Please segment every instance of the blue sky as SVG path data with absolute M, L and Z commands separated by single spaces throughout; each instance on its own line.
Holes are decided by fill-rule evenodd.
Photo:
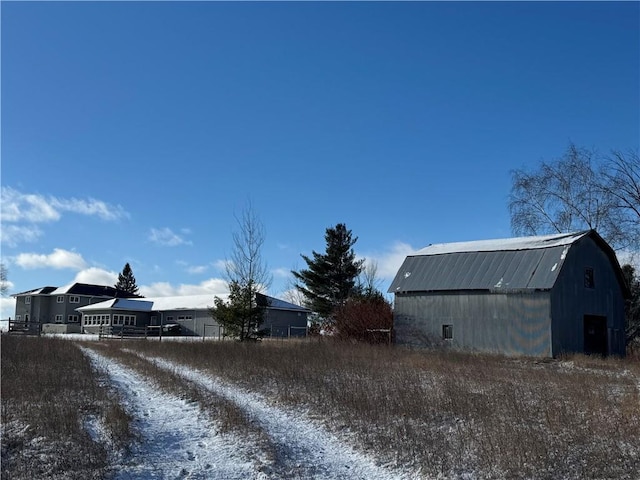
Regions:
M 356 254 L 376 262 L 384 290 L 407 253 L 433 243 L 509 237 L 511 233 L 507 204 L 512 170 L 561 156 L 569 142 L 601 150 L 639 148 L 640 10 L 639 2 L 495 2 L 348 2 L 193 2 L 1 2 L 2 261 L 8 266 L 11 294 L 46 285 L 60 286 L 76 281 L 112 283 L 127 261 L 146 296 L 224 292 L 222 261 L 230 255 L 237 216 L 250 202 L 267 230 L 263 254 L 274 280 L 268 293 L 280 297 L 288 287 L 288 271 L 305 267 L 299 255 L 324 250 L 324 229 L 342 222 L 357 236 Z M 12 301 L 3 299 L 2 318 L 13 315 Z

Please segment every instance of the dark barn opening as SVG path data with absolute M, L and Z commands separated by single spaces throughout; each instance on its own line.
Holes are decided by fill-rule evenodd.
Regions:
M 598 355 L 607 356 L 607 320 L 605 316 L 588 315 L 584 315 L 584 353 L 590 355 Z

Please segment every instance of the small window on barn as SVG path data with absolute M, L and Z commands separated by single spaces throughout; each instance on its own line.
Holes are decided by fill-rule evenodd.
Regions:
M 451 325 L 442 325 L 442 338 L 445 340 L 451 340 L 453 337 L 453 326 Z
M 25 299 L 25 304 L 31 304 L 31 298 L 30 296 L 26 296 Z
M 595 288 L 594 272 L 593 268 L 589 267 L 587 267 L 586 269 L 585 267 L 584 278 L 584 286 L 587 288 L 591 289 Z
M 57 296 L 57 303 L 64 303 L 64 301 L 65 297 L 63 296 Z

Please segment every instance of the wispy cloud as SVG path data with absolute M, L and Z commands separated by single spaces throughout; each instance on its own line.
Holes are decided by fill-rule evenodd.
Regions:
M 24 243 L 32 243 L 34 242 L 43 235 L 43 231 L 38 227 L 34 225 L 5 225 L 3 224 L 1 228 L 1 239 L 2 243 L 10 247 L 14 247 Z
M 92 198 L 85 199 L 57 197 L 23 193 L 11 187 L 1 187 L 1 198 L 2 202 L 1 215 L 3 222 L 23 222 L 35 223 L 50 222 L 59 220 L 63 213 L 67 212 L 90 216 L 96 216 L 104 220 L 116 220 L 124 217 L 128 217 L 128 213 L 119 205 L 115 206 Z
M 291 276 L 291 269 L 281 268 L 276 268 L 271 271 L 274 277 L 283 278 L 287 278 Z
M 96 199 L 63 198 L 38 194 L 24 193 L 10 187 L 2 186 L 0 193 L 1 202 L 0 219 L 2 223 L 2 243 L 12 247 L 24 242 L 32 242 L 44 233 L 35 224 L 49 223 L 59 221 L 65 213 L 69 213 L 97 217 L 103 220 L 112 221 L 128 217 L 128 213 L 119 205 L 115 206 Z
M 226 269 L 229 263 L 227 260 L 222 259 L 218 260 L 217 260 L 212 264 L 216 270 L 224 272 Z
M 382 280 L 389 281 L 393 279 L 401 266 L 407 255 L 414 253 L 417 249 L 403 242 L 397 242 L 384 252 L 365 255 L 367 262 L 375 262 L 377 269 L 377 276 Z
M 227 281 L 217 278 L 212 278 L 197 284 L 187 284 L 173 285 L 168 282 L 159 282 L 148 285 L 140 286 L 140 293 L 147 297 L 156 297 L 173 296 L 210 294 L 212 297 L 217 296 L 225 299 L 228 295 Z
M 208 265 L 193 265 L 195 266 L 191 266 L 187 267 L 186 271 L 190 274 L 199 274 L 203 273 L 208 269 Z
M 21 253 L 15 257 L 13 263 L 24 269 L 29 269 L 48 268 L 61 269 L 82 270 L 86 268 L 87 264 L 80 254 L 62 249 L 56 248 L 51 254 L 25 253 Z
M 167 227 L 160 229 L 152 228 L 149 234 L 149 240 L 156 244 L 163 246 L 168 246 L 172 247 L 182 245 L 190 245 L 193 243 L 187 240 L 183 237 L 177 234 Z

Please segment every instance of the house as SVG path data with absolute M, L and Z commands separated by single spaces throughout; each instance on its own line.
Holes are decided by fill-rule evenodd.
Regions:
M 214 296 L 210 295 L 183 296 L 144 298 L 116 298 L 78 308 L 78 312 L 82 315 L 82 331 L 88 333 L 97 333 L 105 326 L 116 332 L 126 326 L 135 326 L 139 327 L 175 324 L 180 325 L 180 330 L 183 335 L 212 336 L 224 336 L 224 329 L 210 315 L 209 310 L 213 305 Z M 265 295 L 257 294 L 257 300 L 259 304 L 266 307 L 265 318 L 262 328 L 268 336 L 305 336 L 306 332 L 308 309 Z
M 102 301 L 109 298 L 123 298 L 131 295 L 127 292 L 109 286 L 80 283 L 74 283 L 63 287 L 56 287 L 48 286 L 12 295 L 16 298 L 15 317 L 15 324 L 20 325 L 20 329 L 34 333 L 38 332 L 51 333 L 77 333 L 81 331 L 80 322 L 80 314 L 75 310 L 79 307 Z
M 394 322 L 396 342 L 404 344 L 440 344 L 459 349 L 545 357 L 554 357 L 566 352 L 623 356 L 625 352 L 624 317 L 624 302 L 629 292 L 614 251 L 594 230 L 566 234 L 432 245 L 406 257 L 388 291 L 395 295 Z
M 260 328 L 266 336 L 275 337 L 303 337 L 307 335 L 308 315 L 312 312 L 307 308 L 258 293 L 256 295 L 256 301 L 259 306 L 265 307 L 264 321 Z
M 156 297 L 152 298 L 116 298 L 78 308 L 78 312 L 82 315 L 82 332 L 87 333 L 98 333 L 106 327 L 112 327 L 112 331 L 116 332 L 127 326 L 137 327 L 156 326 L 172 324 L 180 325 L 182 334 L 217 336 L 222 334 L 221 327 L 209 316 L 209 309 L 213 302 L 213 295 L 192 295 L 188 296 Z

